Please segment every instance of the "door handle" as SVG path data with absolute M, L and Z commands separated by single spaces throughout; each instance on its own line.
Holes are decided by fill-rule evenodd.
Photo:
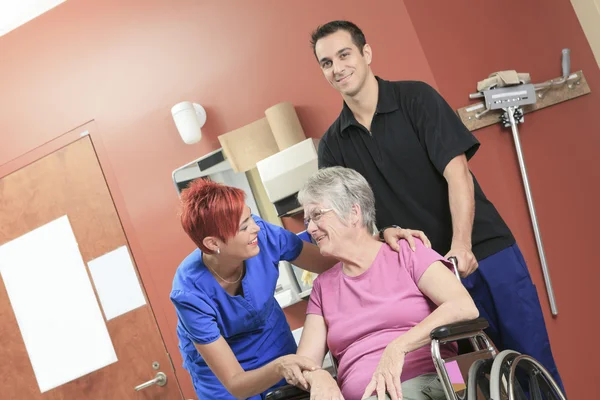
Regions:
M 167 375 L 162 372 L 158 372 L 155 378 L 151 380 L 141 384 L 135 387 L 135 391 L 139 391 L 149 387 L 153 385 L 164 386 L 166 385 L 167 381 Z

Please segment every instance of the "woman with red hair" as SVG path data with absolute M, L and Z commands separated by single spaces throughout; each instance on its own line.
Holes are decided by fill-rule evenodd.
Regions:
M 322 273 L 334 265 L 335 261 L 322 256 L 315 245 L 303 241 L 294 234 L 254 216 L 244 202 L 244 191 L 206 180 L 197 180 L 181 193 L 182 206 L 181 221 L 184 230 L 198 247 L 181 264 L 176 272 L 170 297 L 176 309 L 178 317 L 177 333 L 185 367 L 191 375 L 197 396 L 202 399 L 264 399 L 265 393 L 286 382 L 308 388 L 301 371 L 321 368 L 310 359 L 295 355 L 297 347 L 288 324 L 281 308 L 274 298 L 275 287 L 279 273 L 278 265 L 281 260 L 291 261 L 299 267 L 315 273 Z M 412 235 L 427 240 L 420 231 L 398 230 L 396 236 L 390 239 L 394 244 L 402 237 L 413 243 Z

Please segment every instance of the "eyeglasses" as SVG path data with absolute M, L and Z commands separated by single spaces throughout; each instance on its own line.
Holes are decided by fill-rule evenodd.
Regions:
M 304 218 L 304 222 L 306 229 L 312 220 L 313 221 L 316 222 L 320 220 L 323 215 L 328 212 L 333 211 L 333 208 L 329 208 L 325 209 L 316 209 L 309 213 L 308 217 Z

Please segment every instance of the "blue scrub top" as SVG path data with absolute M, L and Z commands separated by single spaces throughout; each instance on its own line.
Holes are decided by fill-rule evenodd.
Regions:
M 303 247 L 301 239 L 294 234 L 280 227 L 268 223 L 252 215 L 260 229 L 258 236 L 259 255 L 246 260 L 246 273 L 242 280 L 243 295 L 232 296 L 225 291 L 203 263 L 200 250 L 196 249 L 181 263 L 176 272 L 170 297 L 176 309 L 178 317 L 177 333 L 179 340 L 179 347 L 184 361 L 183 366 L 190 372 L 196 392 L 200 399 L 234 399 L 218 380 L 195 348 L 194 343 L 210 344 L 222 336 L 227 342 L 244 370 L 256 369 L 283 355 L 295 354 L 297 347 L 284 314 L 274 297 L 276 282 L 279 275 L 278 264 L 280 260 L 292 261 L 298 257 Z M 266 393 L 249 398 L 255 400 L 264 399 Z M 283 384 L 284 379 L 275 386 Z

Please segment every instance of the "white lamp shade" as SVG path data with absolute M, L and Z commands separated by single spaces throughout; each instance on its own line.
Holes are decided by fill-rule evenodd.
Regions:
M 201 105 L 187 101 L 179 103 L 172 107 L 171 112 L 178 131 L 183 141 L 187 144 L 193 144 L 199 142 L 202 136 L 201 129 L 206 121 L 206 113 L 204 109 Z

